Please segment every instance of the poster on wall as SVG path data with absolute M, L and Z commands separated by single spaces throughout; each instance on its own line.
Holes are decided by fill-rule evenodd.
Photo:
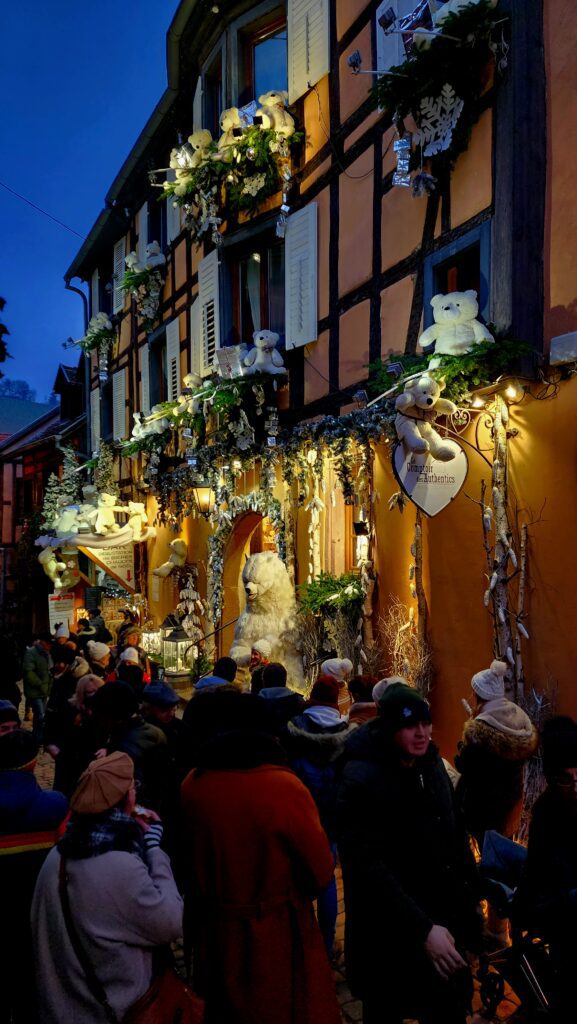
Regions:
M 94 563 L 104 570 L 119 583 L 128 590 L 135 591 L 134 552 L 134 547 L 131 542 L 114 548 L 96 548 L 85 547 L 81 548 Z
M 445 509 L 458 494 L 465 483 L 468 471 L 468 461 L 464 450 L 460 448 L 455 458 L 447 462 L 434 459 L 429 453 L 416 453 L 407 451 L 400 442 L 393 451 L 393 466 L 396 477 L 402 490 L 416 506 L 428 516 L 433 517 Z
M 51 633 L 55 633 L 56 624 L 66 623 L 70 629 L 74 620 L 74 598 L 73 594 L 65 593 L 67 594 L 53 594 L 48 596 L 49 629 Z

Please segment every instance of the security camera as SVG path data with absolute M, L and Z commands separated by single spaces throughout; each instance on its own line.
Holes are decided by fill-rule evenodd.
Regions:
M 396 15 L 395 11 L 391 6 L 379 17 L 378 22 L 380 26 L 386 34 L 392 29 L 396 21 Z
M 355 50 L 347 59 L 347 63 L 353 73 L 354 74 L 358 74 L 360 70 L 362 62 L 362 56 L 359 50 Z

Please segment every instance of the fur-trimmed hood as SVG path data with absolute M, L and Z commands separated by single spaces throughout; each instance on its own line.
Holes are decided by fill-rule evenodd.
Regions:
M 326 764 L 336 761 L 343 753 L 347 739 L 359 726 L 355 723 L 348 724 L 345 720 L 333 727 L 323 729 L 315 724 L 309 717 L 303 714 L 291 720 L 287 726 L 287 744 L 291 759 L 298 757 L 304 757 L 317 764 Z
M 524 761 L 533 755 L 537 749 L 539 740 L 537 731 L 526 713 L 519 706 L 505 698 L 498 698 L 484 704 L 481 713 L 466 723 L 463 732 L 463 745 L 477 745 L 485 747 L 499 757 L 511 761 Z

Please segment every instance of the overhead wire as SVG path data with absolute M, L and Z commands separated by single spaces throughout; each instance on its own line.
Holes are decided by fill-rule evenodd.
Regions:
M 80 238 L 84 239 L 85 236 L 51 214 L 0 180 L 0 186 L 8 192 L 32 208 L 68 231 Z

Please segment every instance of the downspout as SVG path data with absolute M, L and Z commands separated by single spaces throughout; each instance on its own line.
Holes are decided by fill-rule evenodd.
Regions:
M 83 354 L 84 376 L 85 424 L 85 438 L 84 447 L 86 452 L 91 453 L 92 434 L 91 427 L 90 381 L 90 357 L 85 353 Z M 81 297 L 83 306 L 83 318 L 84 334 L 86 334 L 88 323 L 88 300 L 87 296 L 83 290 L 70 284 L 70 279 L 65 279 L 65 289 L 76 293 Z

